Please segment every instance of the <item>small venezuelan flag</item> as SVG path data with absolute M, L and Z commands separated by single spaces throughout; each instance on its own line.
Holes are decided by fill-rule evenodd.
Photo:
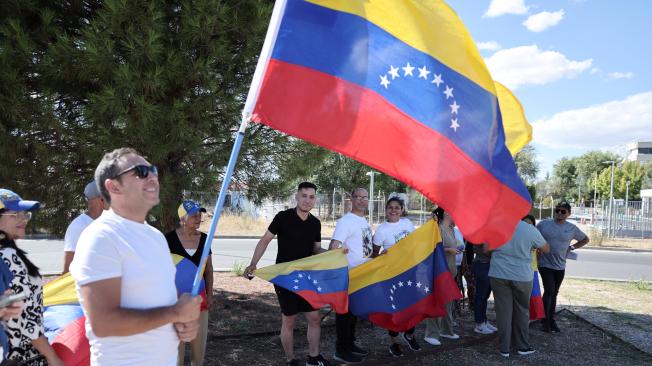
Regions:
M 462 297 L 459 289 L 452 275 L 448 269 L 438 226 L 433 219 L 431 220 L 397 243 L 384 255 L 351 269 L 349 291 L 351 312 L 357 316 L 366 319 L 379 326 L 396 332 L 405 331 L 419 324 L 424 318 L 442 316 L 446 314 L 445 304 Z
M 533 254 L 533 260 L 532 264 L 533 268 L 533 282 L 532 289 L 529 306 L 530 315 L 529 318 L 531 320 L 535 320 L 545 318 L 545 312 L 543 304 L 539 281 L 539 276 L 538 271 L 536 251 Z
M 343 314 L 348 312 L 348 296 L 347 292 L 349 284 L 348 262 L 342 250 L 332 250 L 320 254 L 289 262 L 281 263 L 256 270 L 255 275 L 274 284 L 282 287 L 299 295 L 307 301 L 315 308 L 320 308 L 329 303 L 337 313 Z

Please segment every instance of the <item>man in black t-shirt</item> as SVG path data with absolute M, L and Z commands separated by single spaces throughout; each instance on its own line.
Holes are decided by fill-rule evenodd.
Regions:
M 294 208 L 278 212 L 266 232 L 257 244 L 250 264 L 243 273 L 246 278 L 251 278 L 258 262 L 266 250 L 268 245 L 276 235 L 278 243 L 277 264 L 301 259 L 324 251 L 321 247 L 321 224 L 319 220 L 309 213 L 316 203 L 316 186 L 308 181 L 299 184 L 295 197 L 298 205 Z M 296 316 L 300 312 L 305 314 L 308 325 L 307 335 L 309 346 L 309 355 L 306 365 L 325 366 L 329 364 L 319 352 L 320 330 L 320 318 L 318 310 L 313 308 L 308 302 L 295 293 L 275 285 L 275 289 L 281 309 L 282 314 L 281 341 L 289 366 L 299 365 L 298 359 L 294 359 L 293 338 Z

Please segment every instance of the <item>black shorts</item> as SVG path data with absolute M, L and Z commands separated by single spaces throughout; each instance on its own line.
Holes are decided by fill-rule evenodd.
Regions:
M 282 314 L 286 316 L 292 316 L 298 313 L 303 312 L 311 312 L 319 309 L 314 309 L 307 301 L 297 294 L 279 286 L 274 285 L 275 291 L 277 295 Z

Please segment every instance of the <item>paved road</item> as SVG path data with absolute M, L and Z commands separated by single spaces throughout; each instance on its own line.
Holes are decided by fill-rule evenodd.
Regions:
M 652 281 L 652 252 L 636 252 L 587 249 L 581 249 L 576 252 L 580 255 L 577 261 L 568 261 L 567 276 L 621 280 L 638 280 L 642 278 L 648 281 Z M 214 239 L 213 244 L 213 259 L 214 267 L 218 269 L 231 269 L 238 261 L 248 264 L 256 243 L 257 239 Z M 44 273 L 55 273 L 61 271 L 63 256 L 63 241 L 53 240 L 22 240 L 17 244 L 29 253 L 29 256 Z M 276 243 L 274 239 L 259 264 L 260 267 L 274 263 L 277 249 Z M 322 246 L 327 247 L 328 241 L 323 241 Z

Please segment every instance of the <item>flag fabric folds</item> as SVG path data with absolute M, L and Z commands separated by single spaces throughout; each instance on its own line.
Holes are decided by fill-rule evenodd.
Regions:
M 348 312 L 349 302 L 347 292 L 349 284 L 348 263 L 345 255 L 342 250 L 331 250 L 326 252 L 290 262 L 281 263 L 255 270 L 255 275 L 274 284 L 296 293 L 310 303 L 313 308 L 320 308 L 328 304 L 338 313 L 343 314 Z
M 529 305 L 529 320 L 535 320 L 545 318 L 545 311 L 542 299 L 542 296 L 540 288 L 539 277 L 537 262 L 537 258 L 536 251 L 534 251 L 533 256 L 533 260 L 532 264 L 533 268 L 533 281 L 532 288 Z
M 260 88 L 251 103 L 251 120 L 341 153 L 405 182 L 450 212 L 466 238 L 473 242 L 486 242 L 494 248 L 509 240 L 516 224 L 530 209 L 530 195 L 518 175 L 510 152 L 506 147 L 500 106 L 494 83 L 473 41 L 459 18 L 443 1 L 393 0 L 362 1 L 334 0 L 313 1 L 287 0 L 277 24 L 270 24 L 270 29 L 278 29 L 265 41 L 271 43 L 268 61 L 259 63 L 262 74 Z
M 179 296 L 184 293 L 191 293 L 195 274 L 196 274 L 198 267 L 196 264 L 189 259 L 177 254 L 171 254 L 173 262 L 176 268 L 175 281 L 175 285 Z M 203 277 L 203 269 L 202 271 L 202 277 L 198 293 L 202 299 L 202 302 L 200 306 L 200 310 L 203 311 L 207 310 L 207 303 L 205 287 L 205 281 Z
M 68 273 L 43 286 L 44 321 L 45 335 L 60 359 L 68 366 L 90 366 L 90 346 L 85 333 L 85 317 L 78 300 L 74 278 Z
M 501 111 L 503 124 L 505 132 L 505 144 L 513 157 L 532 140 L 532 127 L 527 120 L 524 110 L 522 106 L 514 94 L 506 87 L 498 82 L 495 82 L 495 86 Z
M 421 322 L 424 318 L 442 316 L 446 315 L 445 305 L 449 302 L 462 297 L 459 289 L 447 266 L 439 228 L 434 220 L 431 220 L 397 243 L 384 255 L 351 269 L 350 274 L 349 299 L 351 312 L 358 317 L 366 319 L 383 328 L 399 332 L 408 330 Z

